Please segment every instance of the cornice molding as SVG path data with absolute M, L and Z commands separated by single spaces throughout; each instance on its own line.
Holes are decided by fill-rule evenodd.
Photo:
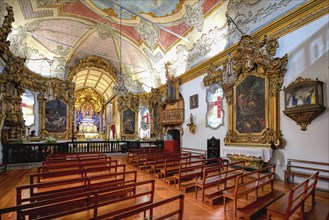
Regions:
M 252 34 L 254 36 L 259 39 L 261 39 L 266 35 L 272 37 L 278 38 L 283 36 L 294 31 L 299 28 L 308 24 L 329 13 L 329 1 L 325 0 L 312 0 L 299 7 L 282 17 L 269 24 L 263 28 Z M 237 48 L 237 44 L 235 44 L 206 61 L 202 63 L 178 77 L 180 80 L 181 85 L 190 81 L 200 76 L 204 75 L 212 63 L 218 65 L 224 62 L 227 58 L 227 54 L 230 50 L 233 54 Z

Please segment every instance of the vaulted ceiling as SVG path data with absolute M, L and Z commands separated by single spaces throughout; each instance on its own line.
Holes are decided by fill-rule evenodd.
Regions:
M 172 62 L 171 71 L 176 77 L 220 52 L 229 44 L 236 42 L 241 35 L 237 31 L 231 30 L 228 36 L 226 14 L 231 16 L 245 33 L 250 33 L 306 1 L 307 0 L 296 1 L 282 0 L 278 1 L 258 0 L 233 1 L 215 0 L 3 0 L 1 6 L 1 20 L 6 13 L 5 7 L 9 5 L 13 7 L 15 20 L 12 32 L 9 37 L 11 44 L 11 51 L 16 55 L 27 58 L 26 67 L 43 76 L 64 79 L 68 76 L 72 67 L 78 65 L 79 61 L 91 56 L 95 56 L 106 61 L 119 73 L 121 69 L 126 87 L 133 93 L 149 92 L 152 87 L 158 87 L 166 82 L 164 64 L 168 61 Z M 93 88 L 107 100 L 111 97 L 115 79 L 104 70 L 92 67 L 83 69 L 75 75 L 73 79 L 76 83 L 76 89 Z

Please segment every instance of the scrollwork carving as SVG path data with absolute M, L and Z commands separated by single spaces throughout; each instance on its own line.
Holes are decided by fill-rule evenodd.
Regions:
M 281 147 L 284 142 L 281 132 L 276 122 L 279 116 L 277 109 L 279 91 L 281 90 L 283 79 L 288 61 L 287 55 L 281 58 L 275 58 L 276 51 L 279 46 L 277 39 L 264 37 L 261 41 L 252 36 L 245 35 L 241 39 L 237 47 L 237 51 L 233 54 L 231 58 L 219 64 L 219 66 L 213 65 L 204 79 L 204 84 L 208 86 L 214 83 L 218 83 L 222 85 L 228 106 L 229 119 L 228 126 L 229 131 L 224 140 L 225 144 L 242 145 L 259 145 L 264 146 Z M 262 120 L 261 129 L 254 133 L 244 131 L 241 127 L 237 128 L 236 126 L 246 126 L 250 128 L 257 121 L 252 121 L 251 116 L 246 116 L 240 112 L 241 106 L 243 101 L 249 101 L 244 98 L 237 99 L 237 90 L 238 86 L 243 85 L 242 82 L 251 82 L 244 79 L 252 80 L 261 80 L 253 86 L 259 85 L 265 79 L 267 79 L 264 85 L 264 96 L 268 97 L 268 100 L 264 100 L 264 111 L 268 116 L 261 115 L 260 118 L 268 118 Z M 226 73 L 227 62 L 231 62 L 232 70 L 229 74 L 236 74 L 235 80 L 229 80 L 225 78 Z M 239 110 L 239 117 L 245 118 L 243 122 L 237 124 L 237 111 Z
M 125 97 L 122 96 L 117 99 L 117 104 L 119 112 L 120 111 L 124 111 L 122 110 L 129 108 L 127 109 L 132 109 L 137 112 L 139 104 L 139 98 L 138 96 L 131 93 L 127 93 L 129 94 Z

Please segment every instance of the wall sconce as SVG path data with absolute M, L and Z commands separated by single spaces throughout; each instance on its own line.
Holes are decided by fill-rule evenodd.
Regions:
M 189 131 L 193 134 L 195 133 L 196 126 L 193 121 L 193 116 L 191 112 L 190 115 L 190 122 L 186 125 L 189 127 Z

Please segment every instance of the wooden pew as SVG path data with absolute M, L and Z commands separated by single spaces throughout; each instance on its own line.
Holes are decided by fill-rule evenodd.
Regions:
M 244 161 L 243 161 L 232 163 L 213 167 L 207 168 L 203 170 L 202 179 L 197 180 L 195 183 L 195 198 L 197 198 L 198 190 L 198 188 L 201 188 L 202 194 L 202 202 L 209 201 L 212 205 L 215 200 L 216 200 L 222 197 L 223 190 L 224 190 L 230 187 L 227 184 L 228 181 L 235 178 L 236 176 L 241 175 L 244 171 L 245 164 Z M 206 189 L 208 189 L 213 186 L 217 186 L 217 191 L 216 191 L 212 193 L 206 194 Z M 219 187 L 222 183 L 225 187 L 219 191 Z
M 174 183 L 176 188 L 176 182 L 178 185 L 178 189 L 181 190 L 183 189 L 184 193 L 185 192 L 190 188 L 194 188 L 195 184 L 195 182 L 197 179 L 202 177 L 203 171 L 205 169 L 211 167 L 222 165 L 222 158 L 214 158 L 210 159 L 206 159 L 193 161 L 189 162 L 181 163 L 179 167 L 179 172 L 175 174 L 174 175 Z
M 285 180 L 287 183 L 290 182 L 294 183 L 294 176 L 302 177 L 304 178 L 308 178 L 311 174 L 315 172 L 319 172 L 318 179 L 319 180 L 321 180 L 329 182 L 329 163 L 302 160 L 292 159 L 287 159 L 287 167 L 285 171 Z
M 125 172 L 126 168 L 127 167 L 123 164 L 119 164 L 121 165 L 102 166 L 86 167 L 74 168 L 69 170 L 65 170 L 49 172 L 35 173 L 30 175 L 30 184 L 36 183 L 40 183 L 43 181 L 48 181 L 55 180 L 52 178 L 59 178 L 66 179 L 70 178 L 87 176 L 96 175 L 101 173 L 118 172 Z
M 84 159 L 91 158 L 99 158 L 106 157 L 108 156 L 102 153 L 62 153 L 60 154 L 50 155 L 46 157 L 46 161 L 66 160 Z
M 180 164 L 183 163 L 191 162 L 194 160 L 195 160 L 199 161 L 204 159 L 205 158 L 201 155 L 199 156 L 186 156 L 175 158 L 166 158 L 165 162 L 164 167 L 160 169 L 161 175 L 160 174 L 161 179 L 170 184 L 172 182 L 174 182 L 174 174 L 179 172 Z
M 150 147 L 152 148 L 142 147 L 144 148 L 134 149 L 129 150 L 127 157 L 127 162 L 133 164 L 139 163 L 138 162 L 140 157 L 142 157 L 144 155 L 154 153 L 162 153 L 164 152 L 163 149 L 154 148 Z
M 163 154 L 159 155 L 157 155 L 154 161 L 154 162 L 149 164 L 150 169 L 147 171 L 148 173 L 153 175 L 153 177 L 157 177 L 157 178 L 161 179 L 162 175 L 161 173 L 161 169 L 164 168 L 166 159 L 173 158 L 177 158 L 191 156 L 191 153 L 170 152 L 169 152 L 164 152 Z
M 59 196 L 54 195 L 54 197 L 49 196 L 48 199 L 1 209 L 0 210 L 0 219 L 2 214 L 13 212 L 17 212 L 17 219 L 33 219 L 44 220 L 53 219 L 65 216 L 67 217 L 73 214 L 89 211 L 92 211 L 94 220 L 96 219 L 98 214 L 99 208 L 106 206 L 112 207 L 110 205 L 124 201 L 130 200 L 134 202 L 139 201 L 135 198 L 143 198 L 143 201 L 137 204 L 132 205 L 128 207 L 120 208 L 116 210 L 109 209 L 113 215 L 117 215 L 123 210 L 136 209 L 153 203 L 154 195 L 154 180 L 144 181 L 115 187 L 105 188 L 99 190 L 68 194 L 64 196 Z M 120 195 L 131 188 L 135 188 L 140 187 L 143 191 L 137 190 L 139 191 L 135 194 L 124 197 Z M 150 188 L 146 186 L 150 184 Z M 145 198 L 146 195 L 148 199 Z
M 102 166 L 115 166 L 118 164 L 116 160 L 100 160 L 96 159 L 98 160 L 92 160 L 82 161 L 78 160 L 74 161 L 69 161 L 54 163 L 48 164 L 50 163 L 43 163 L 42 166 L 38 167 L 37 170 L 38 173 L 51 172 L 74 169 L 81 169 L 89 167 Z
M 166 199 L 149 204 L 139 208 L 133 209 L 130 208 L 125 210 L 121 210 L 121 213 L 118 214 L 113 216 L 112 214 L 105 214 L 96 218 L 96 220 L 106 219 L 115 220 L 119 220 L 127 218 L 137 214 L 141 212 L 146 212 L 144 211 L 149 210 L 150 214 L 148 219 L 153 219 L 153 209 L 158 207 L 162 205 L 167 205 L 165 204 L 170 203 L 176 200 L 180 200 L 179 201 L 178 209 L 175 210 L 162 216 L 157 216 L 156 220 L 157 219 L 166 219 L 175 215 L 179 215 L 177 217 L 178 220 L 182 220 L 183 219 L 184 205 L 184 196 L 185 195 L 181 194 Z M 95 218 L 91 218 L 90 220 L 94 219 Z
M 257 200 L 258 196 L 258 190 L 263 187 L 267 185 L 270 185 L 270 190 L 272 193 L 273 189 L 273 182 L 275 175 L 275 165 L 274 165 L 267 167 L 263 168 L 237 176 L 235 179 L 235 184 L 234 188 L 231 188 L 223 191 L 224 205 L 224 211 L 226 211 L 226 199 L 228 198 L 233 200 L 234 204 L 234 216 L 236 216 L 237 212 L 237 205 L 238 199 L 245 195 L 247 199 L 249 193 L 255 192 L 255 197 Z
M 49 165 L 63 163 L 75 163 L 82 162 L 87 163 L 89 161 L 111 161 L 112 159 L 112 158 L 105 155 L 101 156 L 80 157 L 67 159 L 68 158 L 54 159 L 50 159 L 49 161 L 49 158 L 42 162 L 42 165 Z
M 38 183 L 34 184 L 23 185 L 16 188 L 16 204 L 22 204 L 28 202 L 46 199 L 48 195 L 55 194 L 53 195 L 62 196 L 66 194 L 71 193 L 81 192 L 95 190 L 111 186 L 123 185 L 129 183 L 133 183 L 137 182 L 137 171 L 126 171 L 128 172 L 123 172 L 103 174 L 90 177 L 72 178 L 73 179 L 51 181 L 51 182 Z M 22 198 L 23 196 L 28 194 L 31 196 Z M 132 192 L 135 193 L 134 189 Z
M 288 220 L 293 213 L 300 208 L 301 210 L 302 220 L 305 214 L 304 209 L 305 202 L 311 195 L 312 199 L 312 209 L 314 208 L 315 202 L 315 197 L 314 199 L 316 185 L 317 183 L 319 172 L 316 173 L 310 176 L 304 181 L 296 186 L 287 193 L 282 197 L 267 207 L 267 214 L 270 220 L 272 216 L 280 217 L 280 218 Z

